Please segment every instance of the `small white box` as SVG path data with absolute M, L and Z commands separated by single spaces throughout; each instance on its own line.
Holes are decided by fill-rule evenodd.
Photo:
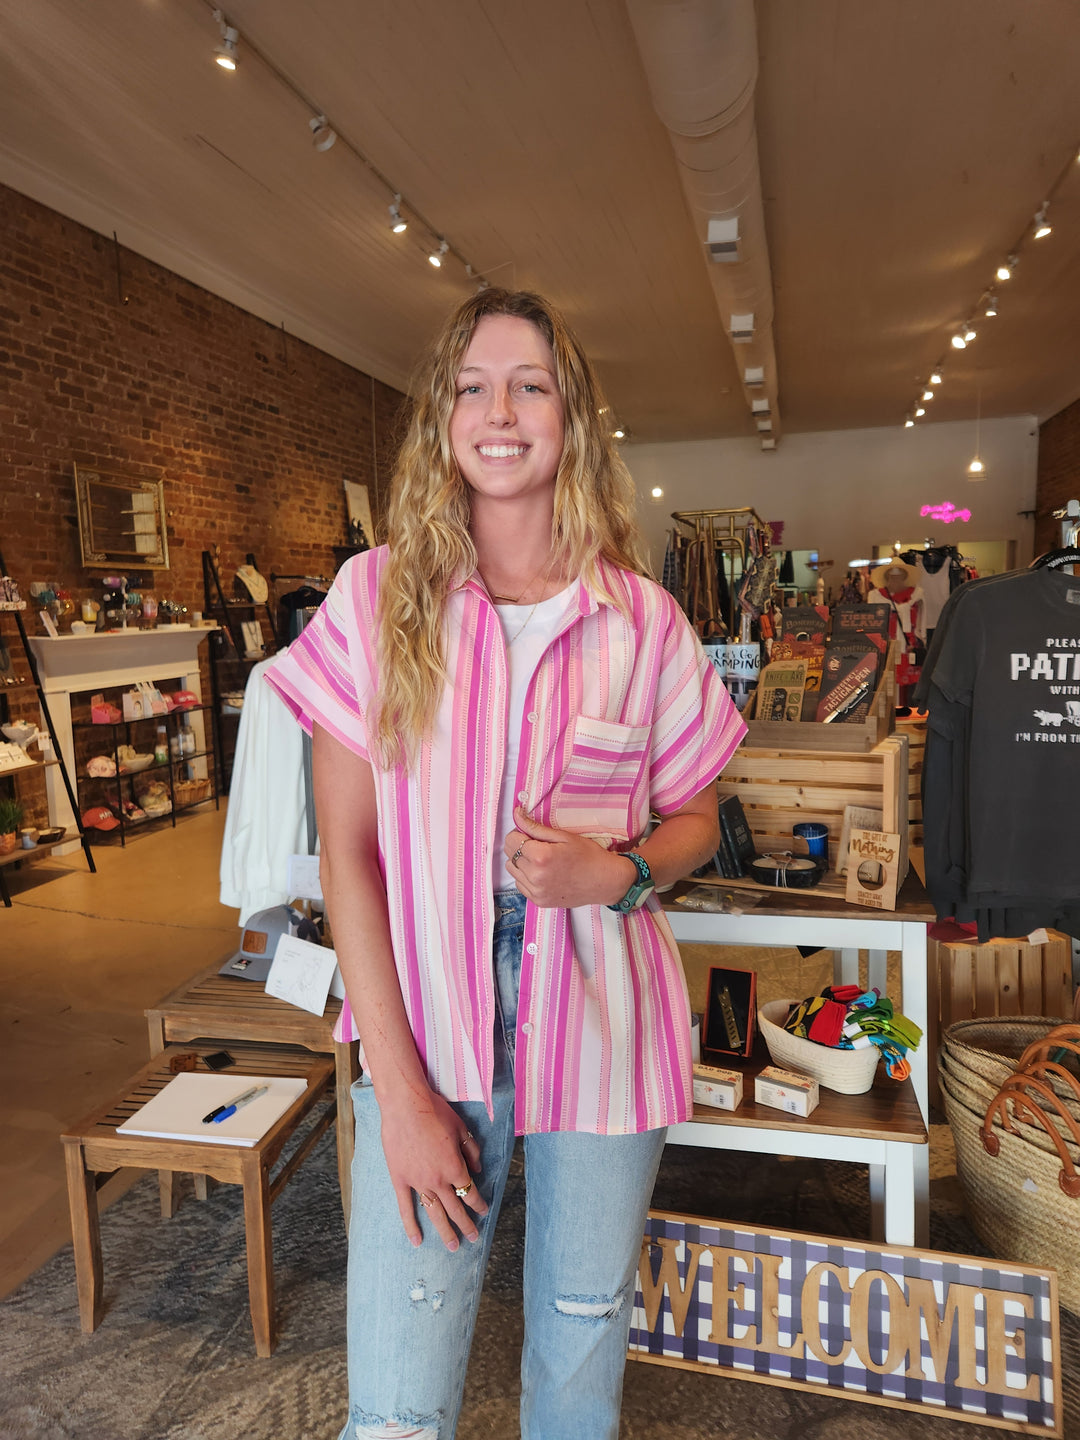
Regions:
M 755 1102 L 801 1117 L 807 1117 L 819 1104 L 819 1084 L 814 1078 L 781 1069 L 773 1065 L 763 1069 L 755 1078 Z
M 740 1071 L 699 1064 L 693 1064 L 693 1098 L 695 1103 L 727 1111 L 735 1111 L 741 1103 L 743 1096 L 743 1077 Z

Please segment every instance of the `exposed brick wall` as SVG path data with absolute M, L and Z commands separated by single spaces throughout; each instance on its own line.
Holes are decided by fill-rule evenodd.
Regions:
M 1080 399 L 1042 424 L 1039 433 L 1038 473 L 1036 503 L 1035 553 L 1039 554 L 1059 545 L 1061 539 L 1060 522 L 1052 518 L 1053 509 L 1062 507 L 1071 499 L 1080 499 Z
M 333 574 L 332 546 L 347 540 L 343 479 L 367 483 L 374 508 L 385 493 L 403 401 L 400 393 L 121 247 L 124 304 L 119 299 L 114 242 L 6 188 L 0 186 L 0 545 L 9 569 L 20 582 L 55 580 L 79 598 L 101 593 L 92 575 L 81 568 L 72 464 L 165 483 L 171 570 L 152 574 L 147 589 L 201 608 L 201 550 L 219 545 L 223 572 L 230 577 L 251 550 L 262 572 Z
M 343 480 L 366 484 L 378 520 L 400 434 L 404 403 L 402 394 L 121 247 L 122 303 L 114 242 L 0 185 L 0 553 L 25 594 L 31 581 L 56 582 L 78 600 L 101 597 L 101 572 L 82 569 L 73 479 L 74 465 L 141 479 L 164 480 L 171 569 L 140 572 L 141 590 L 203 609 L 201 551 L 218 546 L 225 590 L 250 551 L 263 573 L 333 575 L 333 547 L 348 540 Z M 10 697 L 12 714 L 37 719 L 33 691 Z M 23 795 L 36 822 L 44 819 L 42 802 Z M 33 608 L 24 615 L 31 634 L 39 631 Z M 9 645 L 15 629 L 3 626 Z

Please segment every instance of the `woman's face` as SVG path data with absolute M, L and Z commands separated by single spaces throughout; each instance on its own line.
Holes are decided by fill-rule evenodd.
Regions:
M 449 428 L 452 449 L 462 476 L 476 496 L 508 501 L 547 490 L 553 492 L 563 447 L 564 415 L 552 350 L 542 332 L 530 321 L 516 317 L 497 315 L 482 318 L 474 331 L 457 378 L 457 394 Z

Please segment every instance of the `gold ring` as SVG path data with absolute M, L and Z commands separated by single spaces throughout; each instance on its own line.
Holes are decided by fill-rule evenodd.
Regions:
M 510 864 L 516 867 L 523 850 L 525 841 L 523 841 L 521 845 L 516 850 L 511 858 Z
M 474 1139 L 474 1137 L 471 1131 L 467 1131 L 465 1137 L 458 1143 L 462 1147 L 470 1141 Z
M 425 1209 L 429 1209 L 432 1204 L 434 1204 L 437 1197 L 433 1195 L 427 1195 L 426 1192 L 419 1192 L 418 1190 L 417 1194 L 420 1201 Z
M 473 1182 L 470 1180 L 464 1187 L 454 1186 L 454 1194 L 460 1199 L 464 1199 L 473 1187 Z

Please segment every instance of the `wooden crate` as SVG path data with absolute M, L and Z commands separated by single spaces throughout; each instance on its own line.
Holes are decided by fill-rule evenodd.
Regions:
M 923 846 L 922 809 L 922 779 L 926 740 L 927 715 L 916 712 L 908 717 L 898 718 L 896 722 L 897 731 L 906 734 L 909 740 L 908 797 L 909 843 L 914 846 Z
M 1050 930 L 1045 944 L 1033 944 L 1024 939 L 994 939 L 984 944 L 928 940 L 928 960 L 938 982 L 938 1012 L 941 1030 L 962 1019 L 1015 1015 L 1033 1015 L 1062 1018 L 1071 1016 L 1073 1008 L 1071 941 L 1068 935 Z
M 993 939 L 983 944 L 928 940 L 930 1073 L 931 1099 L 937 1098 L 937 1052 L 944 1030 L 952 1023 L 966 1019 L 1016 1015 L 1068 1018 L 1074 1010 L 1071 937 L 1050 929 L 1046 944 L 1033 944 L 1024 939 Z
M 866 718 L 860 722 L 827 724 L 813 721 L 767 721 L 754 719 L 758 690 L 754 694 L 743 713 L 748 729 L 747 744 L 756 748 L 781 746 L 785 749 L 850 753 L 870 751 L 893 732 L 895 725 L 897 641 L 890 642 L 882 675 Z
M 877 744 L 871 751 L 848 753 L 762 748 L 744 743 L 735 753 L 718 780 L 719 795 L 735 794 L 741 799 L 759 854 L 792 851 L 805 853 L 805 845 L 792 837 L 792 826 L 803 821 L 820 821 L 828 826 L 830 871 L 813 893 L 843 895 L 847 879 L 835 874 L 844 810 L 850 804 L 882 811 L 884 830 L 901 834 L 899 879 L 901 884 L 908 871 L 908 736 L 894 733 Z M 745 880 L 730 883 L 740 886 L 755 885 Z

